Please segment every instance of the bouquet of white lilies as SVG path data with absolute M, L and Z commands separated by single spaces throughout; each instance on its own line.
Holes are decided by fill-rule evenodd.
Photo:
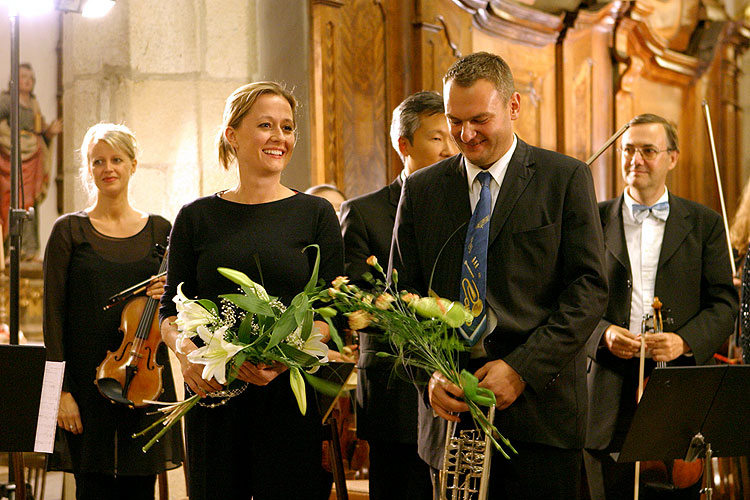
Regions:
M 311 276 L 305 288 L 286 306 L 275 297 L 269 295 L 263 286 L 254 282 L 243 272 L 219 267 L 218 272 L 240 286 L 240 293 L 220 295 L 221 309 L 210 299 L 190 299 L 183 294 L 181 283 L 173 300 L 178 312 L 176 322 L 180 335 L 176 346 L 181 346 L 184 338 L 199 337 L 204 345 L 186 355 L 192 363 L 205 365 L 201 376 L 208 381 L 213 377 L 228 389 L 208 396 L 229 397 L 240 392 L 245 385 L 233 390 L 237 369 L 245 362 L 269 365 L 280 362 L 290 370 L 290 384 L 302 414 L 306 413 L 307 405 L 305 379 L 318 390 L 335 394 L 340 386 L 311 376 L 322 365 L 328 362 L 328 348 L 320 331 L 312 322 L 316 313 L 329 323 L 335 312 L 329 308 L 313 309 L 313 302 L 322 289 L 318 285 L 319 252 Z M 158 409 L 164 416 L 132 437 L 141 436 L 160 426 L 160 430 L 143 448 L 144 453 L 173 425 L 181 419 L 201 398 L 197 394 L 183 401 L 174 403 L 149 402 L 163 407 Z M 339 348 L 343 347 L 334 327 L 330 333 Z

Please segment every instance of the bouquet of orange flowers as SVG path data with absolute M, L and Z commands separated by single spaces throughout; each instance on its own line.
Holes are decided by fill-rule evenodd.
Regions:
M 411 366 L 423 369 L 430 375 L 436 371 L 441 373 L 446 379 L 463 389 L 466 403 L 475 422 L 504 456 L 509 458 L 503 446 L 516 453 L 509 441 L 503 437 L 479 407 L 496 405 L 495 395 L 489 389 L 479 388 L 477 378 L 467 371 L 458 369 L 458 354 L 469 349 L 453 330 L 473 319 L 472 315 L 462 304 L 435 296 L 423 297 L 416 294 L 398 290 L 398 273 L 393 269 L 391 283 L 387 282 L 382 268 L 375 257 L 371 255 L 366 262 L 381 276 L 377 279 L 369 272 L 362 277 L 371 285 L 366 291 L 350 283 L 348 277 L 339 277 L 333 282 L 331 287 L 321 293 L 319 299 L 330 302 L 333 307 L 347 316 L 350 329 L 359 330 L 374 326 L 392 347 L 392 353 L 380 352 L 379 356 L 394 357 L 406 366 Z

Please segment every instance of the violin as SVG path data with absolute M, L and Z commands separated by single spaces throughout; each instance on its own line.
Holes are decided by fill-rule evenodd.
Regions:
M 701 479 L 704 468 L 704 459 L 700 459 L 689 462 L 681 459 L 667 461 L 652 461 L 636 462 L 636 469 L 634 499 L 638 500 L 638 491 L 641 475 L 645 483 L 658 484 L 661 489 L 671 490 L 688 488 L 694 485 Z M 639 402 L 648 379 L 644 378 L 645 360 L 645 351 L 646 319 L 645 317 L 642 327 L 639 373 L 638 401 Z M 658 297 L 654 297 L 652 306 L 654 310 L 653 323 L 653 333 L 663 333 L 662 304 Z M 658 360 L 656 368 L 666 367 L 666 362 Z
M 96 384 L 101 394 L 113 402 L 133 407 L 146 407 L 163 393 L 162 383 L 162 374 L 163 366 L 156 362 L 157 349 L 162 341 L 156 312 L 160 301 L 149 297 L 140 296 L 130 299 L 122 309 L 120 329 L 124 337 L 120 346 L 115 352 L 110 351 L 97 369 Z M 165 272 L 167 264 L 166 252 L 160 265 L 159 276 Z M 145 284 L 141 283 L 127 290 L 145 288 Z M 104 309 L 111 307 L 113 302 L 111 297 Z

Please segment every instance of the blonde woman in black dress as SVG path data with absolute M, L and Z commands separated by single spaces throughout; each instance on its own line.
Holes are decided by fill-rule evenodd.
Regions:
M 314 250 L 302 251 L 310 243 L 320 246 L 320 277 L 328 281 L 343 273 L 343 250 L 339 226 L 334 210 L 328 201 L 290 189 L 281 183 L 281 174 L 291 157 L 296 141 L 295 98 L 274 82 L 256 82 L 238 88 L 227 100 L 218 141 L 219 162 L 226 168 L 237 164 L 238 183 L 228 190 L 198 199 L 184 206 L 176 218 L 170 238 L 170 258 L 166 285 L 160 312 L 163 338 L 180 360 L 183 375 L 190 391 L 203 395 L 223 388 L 215 379 L 205 380 L 201 377 L 203 366 L 192 364 L 185 354 L 197 348 L 192 340 L 183 340 L 177 350 L 176 310 L 172 300 L 180 283 L 185 296 L 217 300 L 218 295 L 236 290 L 236 285 L 219 275 L 216 268 L 222 266 L 240 270 L 286 304 L 303 289 L 310 277 L 315 257 Z M 308 390 L 307 415 L 301 415 L 289 384 L 289 373 L 282 367 L 257 366 L 245 361 L 237 378 L 248 383 L 244 392 L 225 401 L 208 398 L 205 404 L 216 407 L 197 406 L 187 415 L 186 430 L 189 477 L 189 495 L 192 500 L 235 498 L 262 500 L 274 499 L 311 498 L 321 479 L 321 423 L 312 390 Z
M 155 417 L 146 414 L 147 409 L 130 409 L 123 405 L 115 405 L 100 394 L 94 382 L 97 368 L 110 351 L 116 351 L 122 341 L 122 334 L 118 331 L 123 304 L 103 312 L 107 298 L 158 273 L 160 258 L 155 251 L 156 244 L 165 245 L 171 224 L 161 216 L 148 214 L 131 206 L 127 189 L 137 166 L 137 146 L 133 132 L 121 125 L 101 123 L 90 128 L 86 134 L 81 149 L 82 160 L 81 177 L 93 196 L 93 203 L 88 209 L 63 215 L 55 223 L 46 248 L 44 267 L 44 335 L 49 359 L 67 362 L 57 424 L 64 432 L 76 481 L 76 499 L 153 499 L 155 479 L 159 472 L 179 466 L 183 457 L 178 425 L 145 455 L 141 450 L 146 441 L 132 439 L 131 435 L 147 426 Z M 162 373 L 163 401 L 174 401 L 176 397 L 166 347 L 162 344 L 157 352 L 157 362 L 165 366 Z M 157 300 L 163 292 L 164 279 L 152 281 L 146 293 Z

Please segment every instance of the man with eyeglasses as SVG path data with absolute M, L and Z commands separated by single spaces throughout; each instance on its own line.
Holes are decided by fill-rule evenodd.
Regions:
M 607 311 L 587 343 L 589 404 L 584 461 L 592 500 L 633 499 L 634 464 L 616 464 L 616 458 L 621 449 L 636 408 L 641 327 L 644 314 L 653 314 L 653 299 L 657 296 L 663 305 L 664 333 L 646 334 L 646 376 L 660 360 L 676 367 L 710 363 L 715 352 L 732 332 L 738 308 L 738 295 L 732 283 L 731 268 L 723 223 L 719 214 L 702 205 L 671 194 L 666 186 L 667 174 L 677 166 L 679 152 L 676 129 L 672 123 L 656 114 L 641 114 L 632 120 L 619 149 L 626 188 L 621 196 L 599 204 L 605 244 L 605 263 L 609 284 L 609 301 Z M 668 492 L 641 487 L 641 498 L 699 499 L 700 481 L 691 487 Z

